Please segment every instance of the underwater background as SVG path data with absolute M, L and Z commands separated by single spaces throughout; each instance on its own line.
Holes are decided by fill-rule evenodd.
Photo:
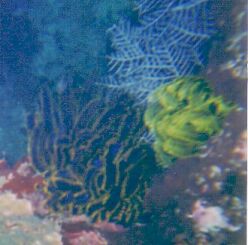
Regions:
M 14 244 L 87 244 L 91 245 L 110 244 L 145 244 L 149 245 L 178 244 L 246 244 L 246 236 L 247 120 L 247 3 L 243 0 L 101 0 L 2 0 L 0 4 L 0 53 L 1 57 L 0 82 L 0 245 Z

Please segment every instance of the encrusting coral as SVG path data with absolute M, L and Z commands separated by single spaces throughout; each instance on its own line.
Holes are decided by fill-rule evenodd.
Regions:
M 197 77 L 178 78 L 170 84 L 161 86 L 150 96 L 147 109 L 144 117 L 145 123 L 149 130 L 154 137 L 154 144 L 153 144 L 159 163 L 164 167 L 166 167 L 172 163 L 172 161 L 178 158 L 183 158 L 191 156 L 199 152 L 201 146 L 203 146 L 211 136 L 215 135 L 221 131 L 223 120 L 234 107 L 232 104 L 225 102 L 221 96 L 215 96 L 205 80 Z

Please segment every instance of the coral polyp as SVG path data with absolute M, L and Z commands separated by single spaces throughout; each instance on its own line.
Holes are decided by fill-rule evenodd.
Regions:
M 147 109 L 144 118 L 146 126 L 154 136 L 155 141 L 153 146 L 160 164 L 165 167 L 169 165 L 175 159 L 188 157 L 198 153 L 202 145 L 204 145 L 211 136 L 215 135 L 221 131 L 223 120 L 234 107 L 231 103 L 225 102 L 221 96 L 215 96 L 205 80 L 197 77 L 178 78 L 170 84 L 161 86 L 150 96 Z
M 152 164 L 155 160 L 153 156 L 153 150 L 139 140 L 144 132 L 143 121 L 143 114 L 141 110 L 133 110 L 129 105 L 132 101 L 125 95 L 115 96 L 110 99 L 107 93 L 93 88 L 75 88 L 66 89 L 62 94 L 55 91 L 51 88 L 44 88 L 40 95 L 38 108 L 36 113 L 30 115 L 28 120 L 30 153 L 36 170 L 43 175 L 46 183 L 43 191 L 47 197 L 49 206 L 53 212 L 72 215 L 84 214 L 88 216 L 94 221 L 108 221 L 126 225 L 139 220 L 143 211 L 143 200 L 148 188 Z

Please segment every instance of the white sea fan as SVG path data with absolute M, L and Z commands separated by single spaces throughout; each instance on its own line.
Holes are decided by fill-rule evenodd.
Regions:
M 160 85 L 171 81 L 178 77 L 193 74 L 196 67 L 201 66 L 204 60 L 202 56 L 204 52 L 202 48 L 205 41 L 209 39 L 214 32 L 211 17 L 210 0 L 137 0 L 136 3 L 139 16 L 140 26 L 134 26 L 127 21 L 122 21 L 108 30 L 112 40 L 112 47 L 116 51 L 109 56 L 109 76 L 105 80 L 105 84 L 112 88 L 123 89 L 134 95 L 139 103 L 146 102 L 148 94 Z

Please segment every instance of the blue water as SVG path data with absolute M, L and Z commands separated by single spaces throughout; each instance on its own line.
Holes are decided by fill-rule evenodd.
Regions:
M 154 161 L 149 167 L 143 164 L 141 170 L 135 166 L 126 188 L 127 193 L 133 193 L 136 186 L 145 179 L 149 185 L 161 188 L 160 179 L 164 172 L 152 167 L 156 165 L 150 142 L 146 141 L 141 147 L 136 139 L 144 135 L 146 130 L 143 123 L 138 117 L 144 111 L 150 92 L 163 83 L 169 83 L 178 77 L 192 75 L 201 75 L 213 80 L 212 85 L 216 91 L 243 108 L 246 106 L 244 90 L 245 85 L 236 77 L 230 77 L 234 70 L 223 73 L 224 60 L 229 58 L 224 47 L 218 50 L 222 43 L 227 43 L 230 29 L 234 32 L 227 16 L 236 11 L 232 1 L 221 2 L 209 1 L 179 0 L 168 1 L 124 0 L 11 0 L 0 2 L 0 160 L 4 157 L 11 166 L 29 154 L 37 156 L 32 151 L 45 151 L 43 160 L 37 158 L 38 169 L 43 173 L 49 167 L 43 161 L 49 162 L 52 154 L 46 147 L 45 142 L 53 148 L 55 141 L 59 144 L 67 146 L 68 134 L 73 140 L 73 149 L 64 147 L 56 156 L 56 166 L 62 166 L 65 160 L 70 163 L 70 167 L 58 169 L 58 176 L 69 180 L 73 175 L 68 169 L 72 168 L 75 173 L 80 175 L 80 171 L 85 171 L 84 182 L 91 187 L 93 177 L 107 165 L 108 175 L 107 185 L 113 185 L 118 171 L 128 172 L 126 164 L 138 163 L 142 157 L 148 161 Z M 121 244 L 181 244 L 176 242 L 183 233 L 187 234 L 186 244 L 192 244 L 187 239 L 194 237 L 191 221 L 181 222 L 175 210 L 182 208 L 182 197 L 175 195 L 159 210 L 162 204 L 150 203 L 148 215 L 134 222 L 137 226 L 126 236 L 120 236 Z M 50 191 L 56 193 L 50 201 L 54 205 L 60 197 L 55 190 L 72 187 L 66 196 L 59 203 L 67 206 L 73 198 L 75 205 L 87 204 L 91 196 L 86 192 L 76 198 L 73 196 L 79 185 L 59 183 L 49 186 Z M 77 162 L 81 155 L 77 151 L 73 151 L 75 145 L 83 145 L 90 141 L 92 151 L 85 152 L 85 158 L 93 161 L 84 165 L 93 168 L 88 172 Z M 121 191 L 118 186 L 110 190 L 112 198 L 105 206 L 115 207 Z M 83 120 L 79 116 L 81 112 L 70 99 L 70 89 L 74 91 L 82 108 L 86 108 Z M 231 118 L 231 127 L 236 137 L 246 126 Z M 34 139 L 42 146 L 38 149 L 29 145 L 30 131 L 39 135 L 40 139 Z M 129 152 L 129 148 L 134 151 L 126 158 L 118 159 L 122 151 Z M 125 217 L 118 221 L 114 214 L 110 221 L 126 225 Z M 94 131 L 79 131 L 88 127 L 93 127 L 99 119 L 99 124 Z M 172 177 L 181 171 L 176 167 L 167 174 Z M 115 161 L 119 161 L 117 171 L 111 164 Z M 42 128 L 34 130 L 36 122 L 42 124 Z M 109 109 L 108 115 L 103 112 L 106 104 Z M 117 237 L 109 235 L 115 245 Z M 102 118 L 93 112 L 104 113 Z M 89 112 L 86 104 L 92 102 Z M 69 131 L 75 126 L 75 135 Z M 146 235 L 149 227 L 153 234 Z M 101 99 L 93 103 L 94 96 Z M 223 80 L 224 85 L 220 84 L 218 80 Z M 99 140 L 98 132 L 103 133 Z M 80 212 L 75 208 L 73 214 Z M 129 234 L 133 240 L 128 242 Z M 98 209 L 97 203 L 92 209 Z M 141 236 L 145 240 L 139 243 Z M 50 178 L 49 171 L 45 177 Z M 185 201 L 188 205 L 192 199 Z M 132 114 L 128 114 L 131 110 L 135 110 Z M 104 182 L 100 177 L 97 181 Z M 107 130 L 102 130 L 106 124 Z M 193 11 L 188 11 L 189 6 Z M 166 228 L 171 225 L 171 230 Z M 201 198 L 197 193 L 196 197 Z

